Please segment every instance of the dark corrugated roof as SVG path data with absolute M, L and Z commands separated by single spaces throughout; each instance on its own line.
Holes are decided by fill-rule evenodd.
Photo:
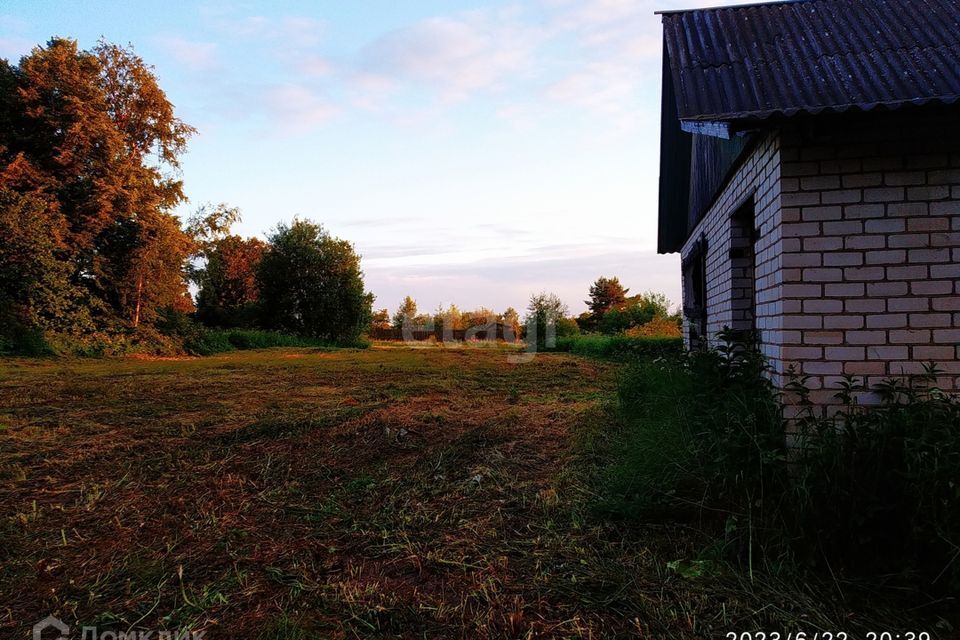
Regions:
M 882 104 L 890 108 L 933 101 L 952 103 L 960 99 L 960 0 L 804 0 L 788 2 L 663 13 L 664 36 L 676 93 L 678 115 L 681 120 L 723 122 L 764 119 L 771 116 L 873 108 Z

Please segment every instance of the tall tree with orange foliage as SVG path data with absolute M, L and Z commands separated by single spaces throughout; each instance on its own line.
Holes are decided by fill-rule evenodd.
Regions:
M 181 305 L 186 291 L 185 266 L 193 245 L 171 210 L 184 199 L 177 160 L 194 130 L 176 117 L 151 68 L 131 50 L 101 41 L 92 51 L 81 51 L 75 41 L 56 38 L 22 58 L 18 65 L 0 64 L 0 178 L 0 188 L 43 203 L 55 246 L 52 251 L 57 262 L 67 266 L 69 298 L 83 299 L 87 314 L 98 329 L 128 327 L 152 320 L 159 308 Z M 60 317 L 67 330 L 83 330 L 79 317 L 75 323 Z M 50 239 L 37 237 L 38 247 Z M 14 202 L 10 196 L 0 202 Z

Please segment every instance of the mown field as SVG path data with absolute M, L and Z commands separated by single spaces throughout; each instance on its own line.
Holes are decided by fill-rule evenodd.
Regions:
M 26 637 L 32 623 L 52 613 L 74 626 L 120 631 L 192 628 L 211 638 L 354 638 L 721 637 L 723 631 L 818 629 L 832 620 L 863 625 L 831 595 L 756 581 L 749 585 L 732 573 L 700 577 L 675 568 L 697 551 L 683 525 L 609 521 L 592 513 L 593 477 L 603 464 L 605 436 L 618 428 L 613 407 L 617 365 L 563 354 L 539 355 L 529 362 L 511 363 L 503 349 L 388 348 L 382 345 L 366 350 L 277 349 L 180 360 L 3 360 L 0 372 L 0 637 Z

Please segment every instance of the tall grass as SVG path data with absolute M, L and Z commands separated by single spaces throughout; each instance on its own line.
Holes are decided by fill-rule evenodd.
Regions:
M 808 410 L 799 418 L 796 472 L 796 503 L 799 521 L 818 535 L 804 539 L 806 550 L 817 557 L 828 558 L 836 567 L 859 574 L 870 573 L 889 579 L 917 583 L 934 593 L 960 596 L 960 399 L 944 393 L 936 384 L 942 372 L 930 364 L 924 373 L 905 380 L 888 379 L 874 388 L 882 396 L 882 406 L 869 409 L 856 404 L 857 393 L 865 389 L 860 380 L 848 375 L 835 394 L 843 406 L 831 419 L 821 419 Z M 801 406 L 807 403 L 804 381 L 796 378 L 791 387 L 799 394 Z
M 638 361 L 624 369 L 619 382 L 619 405 L 624 425 L 610 446 L 609 461 L 600 475 L 596 508 L 608 517 L 648 519 L 657 517 L 685 522 L 704 533 L 709 555 L 741 563 L 750 571 L 797 574 L 816 567 L 833 576 L 867 579 L 873 584 L 892 583 L 940 596 L 960 596 L 960 401 L 935 388 L 936 373 L 906 381 L 888 380 L 881 387 L 885 404 L 871 410 L 855 405 L 856 381 L 848 380 L 836 395 L 846 405 L 830 419 L 816 417 L 811 408 L 799 421 L 784 422 L 781 399 L 762 374 L 764 363 L 756 351 L 729 343 L 722 350 L 657 361 Z M 796 380 L 792 390 L 804 399 L 804 380 Z M 796 444 L 786 445 L 787 428 L 796 434 Z
M 715 551 L 729 557 L 744 557 L 749 565 L 756 559 L 780 556 L 779 538 L 768 534 L 770 529 L 782 530 L 782 505 L 789 488 L 781 408 L 767 379 L 762 375 L 763 363 L 759 355 L 743 348 L 721 352 L 702 352 L 683 357 L 636 361 L 622 372 L 619 382 L 619 402 L 625 425 L 613 448 L 611 463 L 603 474 L 604 496 L 598 506 L 611 516 L 632 518 L 655 513 L 694 524 L 715 539 Z M 771 544 L 770 553 L 759 553 L 764 544 Z

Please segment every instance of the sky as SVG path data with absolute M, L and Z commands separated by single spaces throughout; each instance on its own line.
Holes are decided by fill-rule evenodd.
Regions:
M 461 308 L 524 309 L 532 292 L 558 293 L 575 315 L 584 309 L 589 285 L 599 276 L 616 276 L 633 292 L 660 291 L 676 304 L 680 298 L 679 257 L 656 255 L 661 47 L 660 21 L 654 10 L 711 5 L 708 0 L 545 0 L 472 2 L 420 0 L 140 2 L 1 0 L 0 5 L 0 56 L 14 61 L 53 36 L 72 37 L 87 49 L 99 39 L 130 45 L 152 66 L 180 118 L 198 129 L 181 164 L 188 201 L 177 210 L 183 217 L 204 203 L 228 203 L 244 212 L 238 234 L 265 237 L 272 228 L 297 216 L 321 223 L 334 235 L 354 242 L 376 307 L 394 310 L 406 294 L 414 297 L 422 311 L 454 303 Z

